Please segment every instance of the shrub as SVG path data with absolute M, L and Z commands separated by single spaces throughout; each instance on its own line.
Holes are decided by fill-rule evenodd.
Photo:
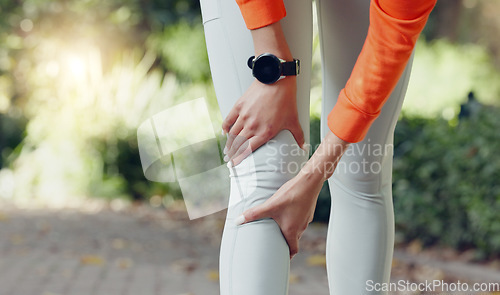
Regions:
M 430 119 L 419 117 L 403 117 L 398 123 L 395 133 L 394 152 L 393 189 L 396 229 L 403 241 L 420 240 L 427 246 L 437 244 L 450 246 L 460 250 L 475 248 L 479 259 L 500 254 L 500 162 L 500 132 L 500 109 L 482 107 L 476 115 L 451 124 L 443 119 Z M 319 196 L 314 221 L 328 221 L 330 210 L 330 196 L 326 182 Z M 319 140 L 319 119 L 313 118 L 311 124 L 311 142 L 315 147 Z
M 455 126 L 450 126 L 447 121 L 439 119 L 403 118 L 396 127 L 393 184 L 394 203 L 396 218 L 396 229 L 406 241 L 419 238 L 426 246 L 437 243 L 451 246 L 458 249 L 477 248 L 479 255 L 483 257 L 500 253 L 500 215 L 496 214 L 500 211 L 500 156 L 498 152 L 500 148 L 500 111 L 494 108 L 482 108 L 475 116 L 463 119 Z

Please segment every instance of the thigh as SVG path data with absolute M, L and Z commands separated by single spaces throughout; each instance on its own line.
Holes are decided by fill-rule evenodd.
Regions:
M 323 92 L 321 133 L 323 138 L 329 130 L 327 124 L 327 116 L 335 104 L 338 96 L 348 79 L 364 43 L 369 25 L 369 12 L 370 0 L 317 0 L 318 20 L 323 68 Z M 392 157 L 392 145 L 394 128 L 400 112 L 406 91 L 411 70 L 412 58 L 411 58 L 398 83 L 383 107 L 380 116 L 375 120 L 363 141 L 351 145 L 344 155 L 332 179 L 339 181 L 353 189 L 360 189 L 364 192 L 369 193 L 380 189 L 381 176 L 385 181 L 390 180 L 391 169 L 389 165 L 384 165 L 384 161 L 390 161 Z M 361 186 L 360 182 L 371 182 L 365 187 Z
M 391 185 L 392 177 L 393 134 L 405 94 L 411 68 L 411 59 L 399 82 L 383 107 L 380 115 L 374 122 L 364 140 L 351 145 L 342 158 L 329 182 L 332 204 L 327 242 L 327 267 L 331 294 L 361 293 L 365 291 L 367 279 L 376 282 L 388 282 L 392 258 L 394 227 Z M 329 131 L 326 118 L 336 102 L 337 96 L 347 81 L 363 45 L 369 25 L 369 0 L 318 0 L 318 10 L 323 67 L 322 137 Z
M 294 176 L 307 159 L 307 155 L 301 152 L 289 130 L 283 130 L 274 138 L 255 151 L 237 166 L 230 167 L 231 179 L 230 201 L 222 240 L 220 256 L 220 278 L 221 294 L 231 294 L 252 295 L 257 294 L 268 295 L 286 294 L 288 289 L 289 249 L 278 225 L 271 219 L 265 219 L 238 226 L 234 226 L 234 219 L 247 209 L 263 202 L 273 195 L 279 187 Z M 246 64 L 248 57 L 255 54 L 250 33 L 246 28 L 235 0 L 202 0 L 201 2 L 206 41 L 213 81 L 222 116 L 225 118 L 235 103 L 254 80 Z M 297 81 L 297 103 L 300 122 L 307 142 L 309 138 L 309 96 L 312 41 L 312 5 L 310 0 L 286 0 L 285 4 L 287 9 L 287 16 L 281 23 L 293 55 L 301 60 L 302 68 Z
M 238 226 L 234 224 L 235 219 L 247 209 L 263 203 L 277 191 L 284 183 L 292 178 L 299 171 L 300 167 L 307 159 L 307 155 L 295 144 L 295 140 L 289 130 L 283 130 L 274 138 L 253 153 L 240 164 L 230 168 L 231 174 L 231 189 L 230 204 L 228 211 L 222 239 L 220 259 L 220 278 L 221 294 L 228 295 L 232 294 L 249 295 L 286 295 L 288 288 L 289 264 L 289 249 L 278 225 L 273 219 L 267 218 L 251 222 Z
M 323 83 L 322 116 L 321 135 L 324 137 L 328 128 L 326 120 L 329 113 L 333 108 L 340 92 L 344 87 L 350 75 L 358 56 L 361 51 L 367 32 L 369 24 L 369 8 L 370 0 L 316 0 L 321 54 Z
M 237 100 L 252 83 L 253 78 L 246 64 L 248 58 L 254 54 L 252 39 L 250 32 L 246 27 L 238 7 L 234 0 L 200 0 L 205 35 L 205 39 L 213 82 L 220 110 L 223 118 L 225 118 Z
M 234 0 L 201 0 L 202 13 L 207 49 L 214 86 L 220 110 L 223 118 L 225 118 L 237 100 L 251 84 L 254 79 L 247 65 L 248 58 L 255 54 L 250 31 L 246 27 L 238 7 Z M 312 5 L 311 0 L 285 0 L 287 15 L 281 22 L 289 46 L 293 55 L 301 61 L 301 72 L 297 79 L 297 102 L 299 119 L 307 142 L 309 142 L 309 100 L 312 52 Z

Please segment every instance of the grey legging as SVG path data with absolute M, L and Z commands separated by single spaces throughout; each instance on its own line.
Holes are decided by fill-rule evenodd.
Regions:
M 397 86 L 384 106 L 379 118 L 373 124 L 364 141 L 351 145 L 344 155 L 329 183 L 332 203 L 327 240 L 327 266 L 330 294 L 366 294 L 367 280 L 380 283 L 389 281 L 393 249 L 394 227 L 391 185 L 393 132 L 401 107 L 409 78 L 410 66 L 408 66 Z M 283 184 L 297 173 L 297 168 L 308 158 L 293 153 L 294 139 L 288 130 L 280 132 L 274 139 L 254 152 L 252 156 L 231 170 L 231 190 L 230 203 L 223 235 L 220 256 L 220 286 L 222 295 L 279 295 L 288 293 L 289 250 L 277 224 L 271 219 L 265 219 L 238 226 L 234 226 L 234 219 L 246 209 L 265 201 Z M 235 102 L 251 84 L 253 78 L 246 64 L 247 58 L 253 54 L 253 45 L 250 32 L 245 25 L 238 7 L 234 0 L 201 0 L 203 20 L 210 64 L 218 102 L 223 118 L 227 115 Z M 369 23 L 369 0 L 316 0 L 318 16 L 323 72 L 322 137 L 327 132 L 326 117 L 335 104 L 339 92 L 344 87 L 363 44 Z M 293 56 L 301 60 L 301 73 L 298 79 L 297 101 L 300 122 L 309 143 L 309 103 L 312 45 L 312 4 L 310 0 L 285 0 L 287 15 L 281 22 Z

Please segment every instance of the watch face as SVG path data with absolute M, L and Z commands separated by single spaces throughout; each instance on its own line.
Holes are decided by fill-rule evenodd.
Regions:
M 257 58 L 254 62 L 253 69 L 253 75 L 261 82 L 266 84 L 270 84 L 276 82 L 280 77 L 281 73 L 280 62 L 278 58 L 273 55 L 269 54 L 270 55 L 262 55 Z

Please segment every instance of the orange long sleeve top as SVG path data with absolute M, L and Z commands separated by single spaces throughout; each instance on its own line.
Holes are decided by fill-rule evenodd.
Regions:
M 370 13 L 370 24 L 365 42 L 348 81 L 340 93 L 336 104 L 328 116 L 328 125 L 331 131 L 340 138 L 348 142 L 359 142 L 364 138 L 374 120 L 378 117 L 383 105 L 396 85 L 410 57 L 416 42 L 427 21 L 429 15 L 438 0 L 371 0 Z M 276 22 L 286 16 L 286 11 L 282 0 L 236 0 L 246 24 L 249 29 L 256 29 Z

